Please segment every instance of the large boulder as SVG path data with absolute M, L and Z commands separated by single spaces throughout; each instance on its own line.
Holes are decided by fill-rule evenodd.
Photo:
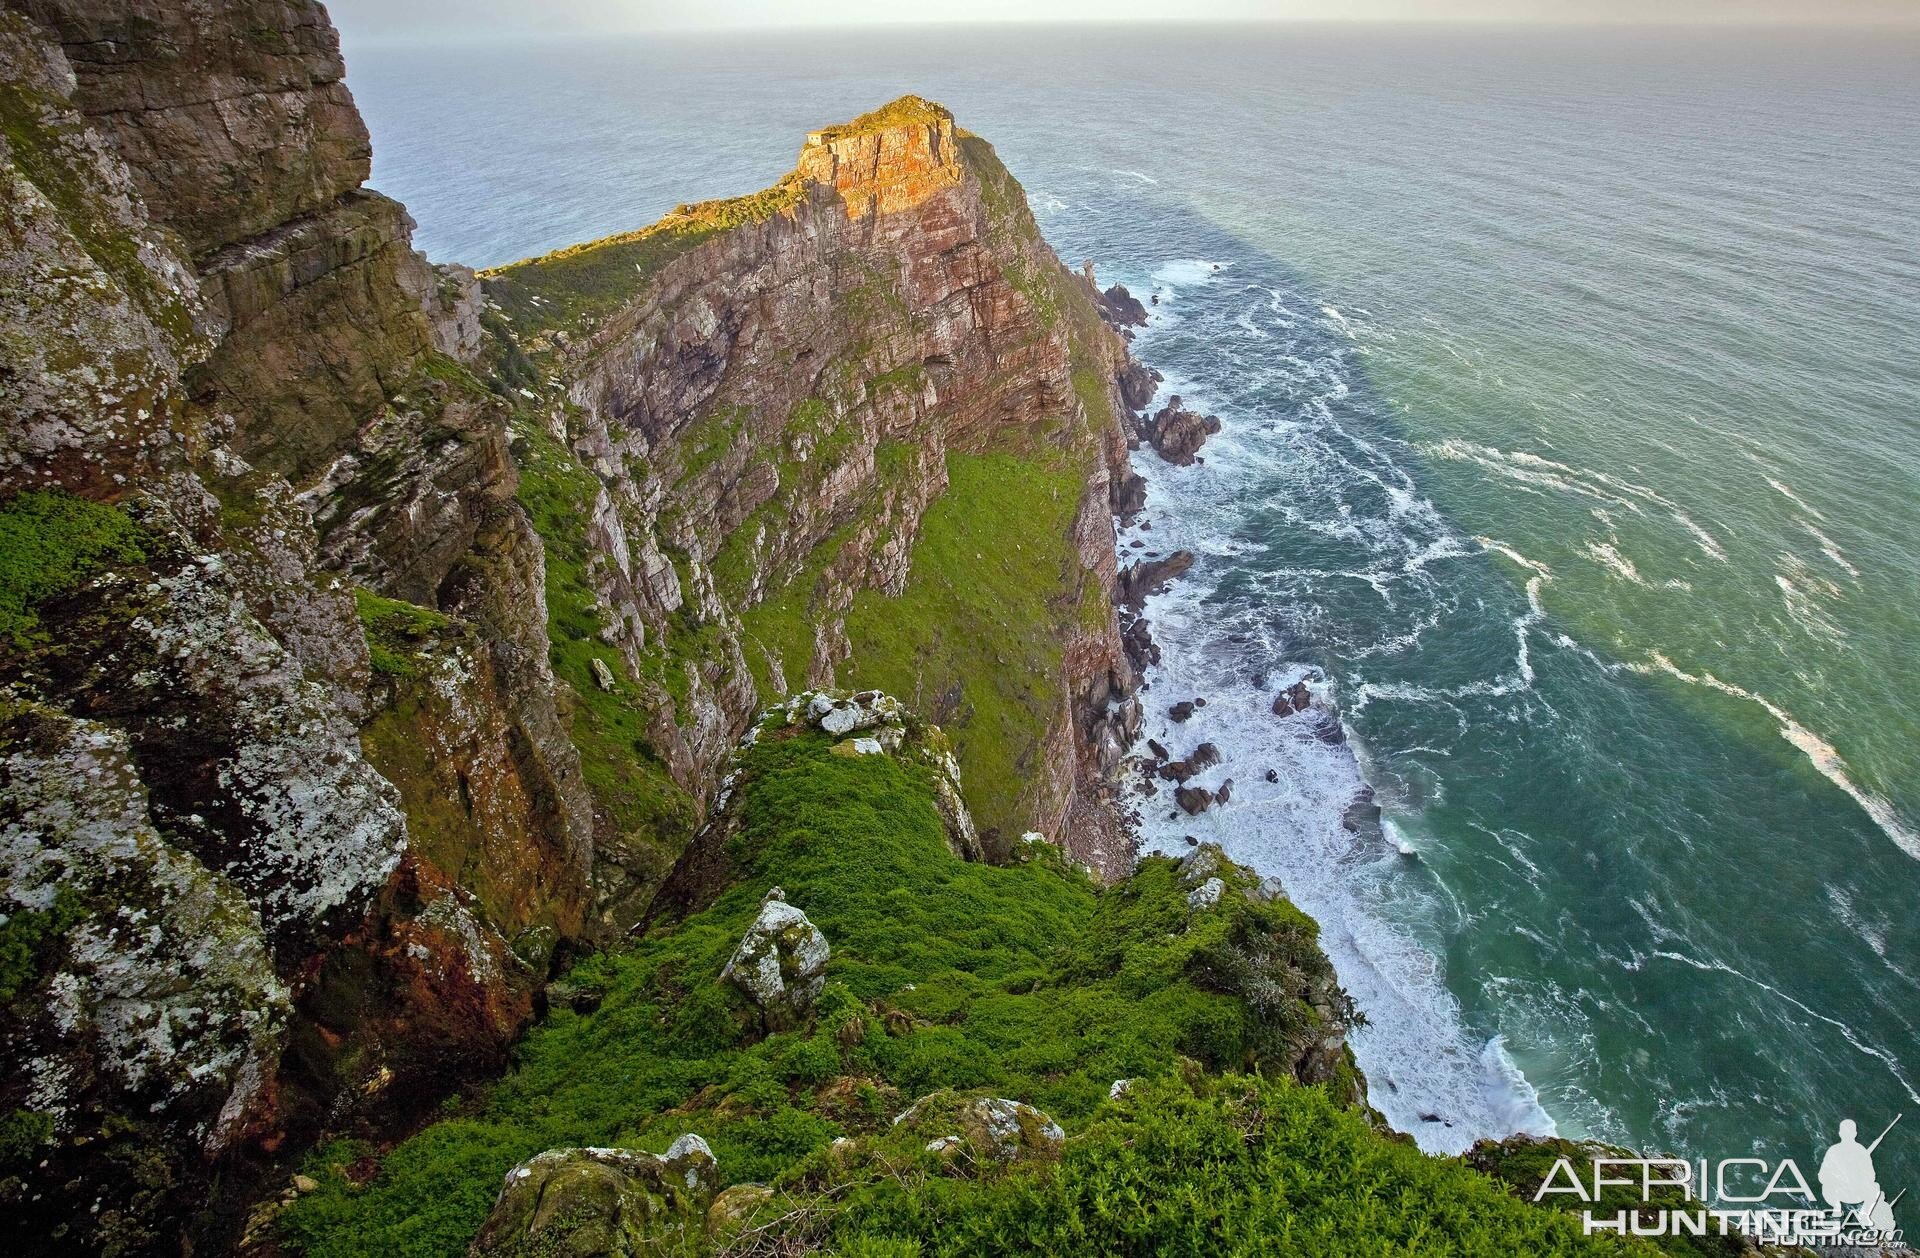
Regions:
M 1144 436 L 1164 459 L 1177 465 L 1189 465 L 1194 462 L 1195 456 L 1208 437 L 1219 432 L 1222 425 L 1217 418 L 1185 409 L 1180 397 L 1176 395 L 1148 422 Z
M 1160 765 L 1157 771 L 1161 778 L 1184 785 L 1189 779 L 1221 763 L 1221 755 L 1216 745 L 1210 742 L 1203 742 L 1188 757 Z
M 1115 601 L 1137 613 L 1148 596 L 1162 592 L 1170 583 L 1190 569 L 1196 558 L 1190 551 L 1178 550 L 1163 557 L 1149 559 L 1128 566 L 1119 573 Z
M 509 1170 L 493 1209 L 468 1252 L 475 1258 L 532 1258 L 536 1255 L 566 1255 L 570 1258 L 627 1258 L 682 1251 L 705 1226 L 707 1212 L 718 1182 L 717 1162 L 703 1138 L 690 1134 L 679 1137 L 664 1155 L 600 1148 L 566 1148 L 546 1151 Z
M 784 892 L 778 886 L 769 891 L 758 914 L 724 968 L 720 977 L 738 987 L 761 1011 L 763 1024 L 770 1031 L 792 1026 L 804 1017 L 822 991 L 830 947 L 825 937 L 800 910 L 785 901 Z
M 964 1096 L 945 1090 L 923 1097 L 894 1120 L 894 1126 L 931 1137 L 925 1147 L 945 1159 L 967 1151 L 978 1162 L 1001 1164 L 1056 1157 L 1065 1141 L 1065 1133 L 1046 1113 L 1024 1102 L 989 1096 Z
M 1118 328 L 1146 326 L 1147 320 L 1147 309 L 1124 285 L 1114 284 L 1099 294 L 1099 305 L 1102 313 L 1111 324 Z
M 1182 810 L 1191 816 L 1200 814 L 1214 805 L 1216 798 L 1214 793 L 1203 788 L 1182 785 L 1175 790 L 1175 799 Z
M 1271 710 L 1274 715 L 1284 717 L 1306 711 L 1312 703 L 1312 696 L 1304 680 L 1297 680 L 1276 695 L 1273 701 Z

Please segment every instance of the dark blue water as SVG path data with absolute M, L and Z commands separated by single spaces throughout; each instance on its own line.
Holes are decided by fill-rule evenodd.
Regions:
M 1001 150 L 1062 256 L 1160 299 L 1138 352 L 1226 424 L 1196 469 L 1153 467 L 1149 543 L 1200 553 L 1192 578 L 1148 609 L 1167 654 L 1153 698 L 1209 697 L 1200 720 L 1155 728 L 1177 751 L 1208 737 L 1227 751 L 1234 804 L 1178 826 L 1149 809 L 1150 842 L 1201 832 L 1285 879 L 1372 1021 L 1355 1039 L 1378 1106 L 1433 1150 L 1525 1126 L 1690 1155 L 1815 1158 L 1842 1116 L 1871 1132 L 1920 1102 L 1919 757 L 1914 692 L 1920 573 L 1920 42 L 1888 35 L 1176 28 L 907 32 L 449 49 L 349 46 L 350 80 L 376 134 L 376 183 L 409 203 L 433 257 L 489 265 L 647 223 L 675 203 L 754 190 L 786 171 L 805 131 L 911 90 L 942 100 Z M 1342 708 L 1360 764 L 1271 716 L 1252 674 L 1305 677 Z M 1339 822 L 1364 773 L 1388 811 L 1385 837 L 1354 835 Z M 1880 1154 L 1884 1184 L 1920 1180 L 1920 1135 L 1895 1136 Z

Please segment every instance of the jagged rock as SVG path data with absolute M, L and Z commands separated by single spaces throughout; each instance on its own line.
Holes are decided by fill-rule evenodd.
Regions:
M 1169 707 L 1168 712 L 1170 719 L 1176 723 L 1183 723 L 1190 719 L 1198 706 L 1194 700 L 1179 701 Z
M 1127 658 L 1136 674 L 1144 672 L 1149 666 L 1159 663 L 1161 657 L 1158 645 L 1152 640 L 1149 623 L 1145 618 L 1137 616 L 1123 617 L 1122 643 Z
M 1108 320 L 1117 326 L 1145 326 L 1147 319 L 1146 307 L 1123 285 L 1115 284 L 1106 289 L 1101 295 L 1101 308 Z
M 1146 508 L 1147 496 L 1147 485 L 1144 477 L 1137 473 L 1131 472 L 1112 481 L 1110 500 L 1112 512 L 1117 516 L 1123 526 L 1130 524 L 1137 515 Z M 1137 541 L 1133 544 L 1137 547 L 1145 545 Z
M 1215 803 L 1215 796 L 1213 792 L 1198 787 L 1180 786 L 1175 790 L 1175 799 L 1181 809 L 1189 816 L 1197 815 L 1205 811 Z
M 0 1113 L 25 1106 L 30 1088 L 95 1124 L 126 1125 L 128 1140 L 76 1142 L 30 1172 L 31 1229 L 72 1249 L 109 1248 L 136 1234 L 217 1251 L 224 1240 L 176 1235 L 236 1138 L 279 1147 L 290 1121 L 421 1102 L 475 1070 L 494 1070 L 531 1008 L 535 976 L 509 946 L 495 910 L 521 935 L 581 920 L 591 810 L 551 699 L 538 550 L 500 585 L 515 606 L 472 640 L 395 653 L 371 696 L 368 642 L 341 567 L 380 592 L 431 602 L 513 505 L 503 409 L 474 381 L 458 387 L 418 372 L 435 343 L 425 292 L 433 283 L 400 206 L 356 187 L 366 173 L 367 137 L 342 83 L 336 35 L 312 0 L 136 9 L 88 0 L 46 0 L 0 12 L 0 78 L 18 98 L 0 154 L 10 232 L 0 234 L 0 314 L 9 335 L 8 387 L 0 390 L 0 498 L 27 485 L 117 503 L 142 529 L 144 559 L 100 576 L 46 621 L 53 644 L 85 666 L 47 671 L 0 647 L 5 686 L 27 685 L 47 713 L 99 714 L 124 736 L 126 781 L 162 845 L 171 909 L 150 909 L 147 930 L 116 944 L 115 1019 L 161 1018 L 149 1039 L 198 1077 L 184 1111 L 120 1066 L 74 1072 L 52 1087 L 57 1037 L 18 1055 L 44 1077 L 0 1086 Z M 249 1023 L 237 1026 L 207 974 L 259 962 Z M 506 891 L 486 905 L 433 867 L 456 833 L 463 876 Z M 83 1005 L 93 999 L 89 959 L 69 951 L 55 980 Z M 418 725 L 403 732 L 381 723 L 383 701 L 410 686 Z M 172 1186 L 119 1199 L 120 1169 L 139 1163 Z M 127 801 L 90 783 L 70 783 L 74 816 Z M 225 1193 L 243 1200 L 267 1158 L 233 1160 Z M 145 974 L 147 947 L 167 948 L 173 976 L 155 987 Z M 276 474 L 295 465 L 322 473 L 301 498 Z M 126 866 L 125 907 L 140 901 L 145 856 Z M 524 657 L 507 625 L 535 626 Z M 74 1007 L 69 1027 L 82 1034 L 94 1013 Z M 315 509 L 330 520 L 324 544 L 311 523 Z M 120 841 L 142 846 L 129 812 Z M 88 919 L 106 929 L 120 909 Z
M 44 1153 L 57 1173 L 86 1174 L 91 1198 L 125 1210 L 138 1187 L 110 1164 L 88 1169 L 83 1146 L 66 1143 L 131 1113 L 148 1135 L 155 1166 L 181 1175 L 178 1150 L 224 1150 L 251 1118 L 277 1065 L 291 1011 L 288 989 L 275 972 L 259 916 L 236 888 L 158 829 L 125 731 L 31 707 L 0 727 L 0 907 L 9 919 L 64 934 L 64 960 L 56 973 L 32 967 L 18 976 L 0 1046 L 24 1090 L 13 1105 L 48 1115 L 59 1146 Z
M 717 1181 L 717 1164 L 705 1141 L 692 1134 L 679 1137 L 664 1155 L 598 1148 L 550 1149 L 508 1171 L 497 1201 L 469 1251 L 473 1258 L 519 1258 L 533 1254 L 562 1254 L 614 1258 L 634 1258 L 679 1250 L 703 1232 Z
M 1117 599 L 1123 605 L 1137 612 L 1148 596 L 1162 592 L 1170 582 L 1191 568 L 1195 558 L 1191 552 L 1180 550 L 1162 558 L 1143 560 L 1122 570 L 1119 577 Z
M 1200 845 L 1178 862 L 1177 869 L 1180 882 L 1190 888 L 1199 886 L 1209 879 L 1218 877 L 1223 871 L 1240 868 L 1227 860 L 1223 849 L 1216 843 L 1208 842 Z
M 777 887 L 768 892 L 760 911 L 720 974 L 723 981 L 734 983 L 760 1009 L 764 1025 L 771 1030 L 789 1028 L 805 1016 L 823 988 L 830 949 L 826 938 L 799 909 L 785 902 L 784 892 Z
M 1189 465 L 1195 461 L 1195 456 L 1208 437 L 1219 432 L 1221 425 L 1217 418 L 1186 410 L 1179 395 L 1175 395 L 1150 421 L 1143 435 L 1164 459 L 1177 465 Z
M 1277 694 L 1273 701 L 1271 710 L 1274 715 L 1285 717 L 1304 711 L 1311 705 L 1312 697 L 1304 681 L 1296 681 L 1291 686 Z
M 590 663 L 591 669 L 596 686 L 604 692 L 613 692 L 617 686 L 611 669 L 602 659 L 596 656 L 591 658 Z
M 1189 892 L 1187 899 L 1188 907 L 1193 910 L 1200 910 L 1212 907 L 1218 903 L 1225 889 L 1225 883 L 1218 876 L 1209 878 Z
M 1233 780 L 1229 778 L 1215 791 L 1215 804 L 1224 806 L 1230 802 Z
M 1122 366 L 1115 377 L 1123 405 L 1130 411 L 1139 411 L 1149 405 L 1162 377 L 1160 373 L 1129 359 Z
M 1221 763 L 1221 755 L 1217 747 L 1211 742 L 1203 742 L 1186 758 L 1176 761 L 1170 761 L 1160 766 L 1157 771 L 1162 779 L 1184 784 L 1187 780 Z

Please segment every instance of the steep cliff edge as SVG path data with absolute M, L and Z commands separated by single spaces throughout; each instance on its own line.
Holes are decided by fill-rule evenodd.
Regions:
M 808 136 L 795 171 L 759 195 L 681 208 L 650 228 L 479 275 L 416 255 L 403 207 L 364 188 L 369 146 L 324 9 L 312 0 L 0 0 L 0 1062 L 0 1200 L 22 1253 L 474 1253 L 1164 1251 L 1410 1247 L 1558 1254 L 1608 1250 L 1486 1178 L 1378 1132 L 1344 1036 L 1356 1019 L 1307 917 L 1216 848 L 1135 862 L 1110 775 L 1140 728 L 1132 658 L 1151 658 L 1141 619 L 1119 634 L 1114 607 L 1170 573 L 1116 569 L 1113 520 L 1142 506 L 1122 421 L 1153 383 L 1106 323 L 1138 309 L 1061 268 L 992 148 L 918 97 Z M 1484 1156 L 1516 1191 L 1537 1149 Z

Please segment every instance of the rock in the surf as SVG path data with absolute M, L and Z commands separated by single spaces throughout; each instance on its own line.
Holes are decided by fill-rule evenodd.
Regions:
M 1184 466 L 1192 464 L 1197 453 L 1208 437 L 1219 432 L 1222 426 L 1216 417 L 1186 410 L 1179 395 L 1174 395 L 1149 423 L 1145 436 L 1162 458 L 1171 463 Z

